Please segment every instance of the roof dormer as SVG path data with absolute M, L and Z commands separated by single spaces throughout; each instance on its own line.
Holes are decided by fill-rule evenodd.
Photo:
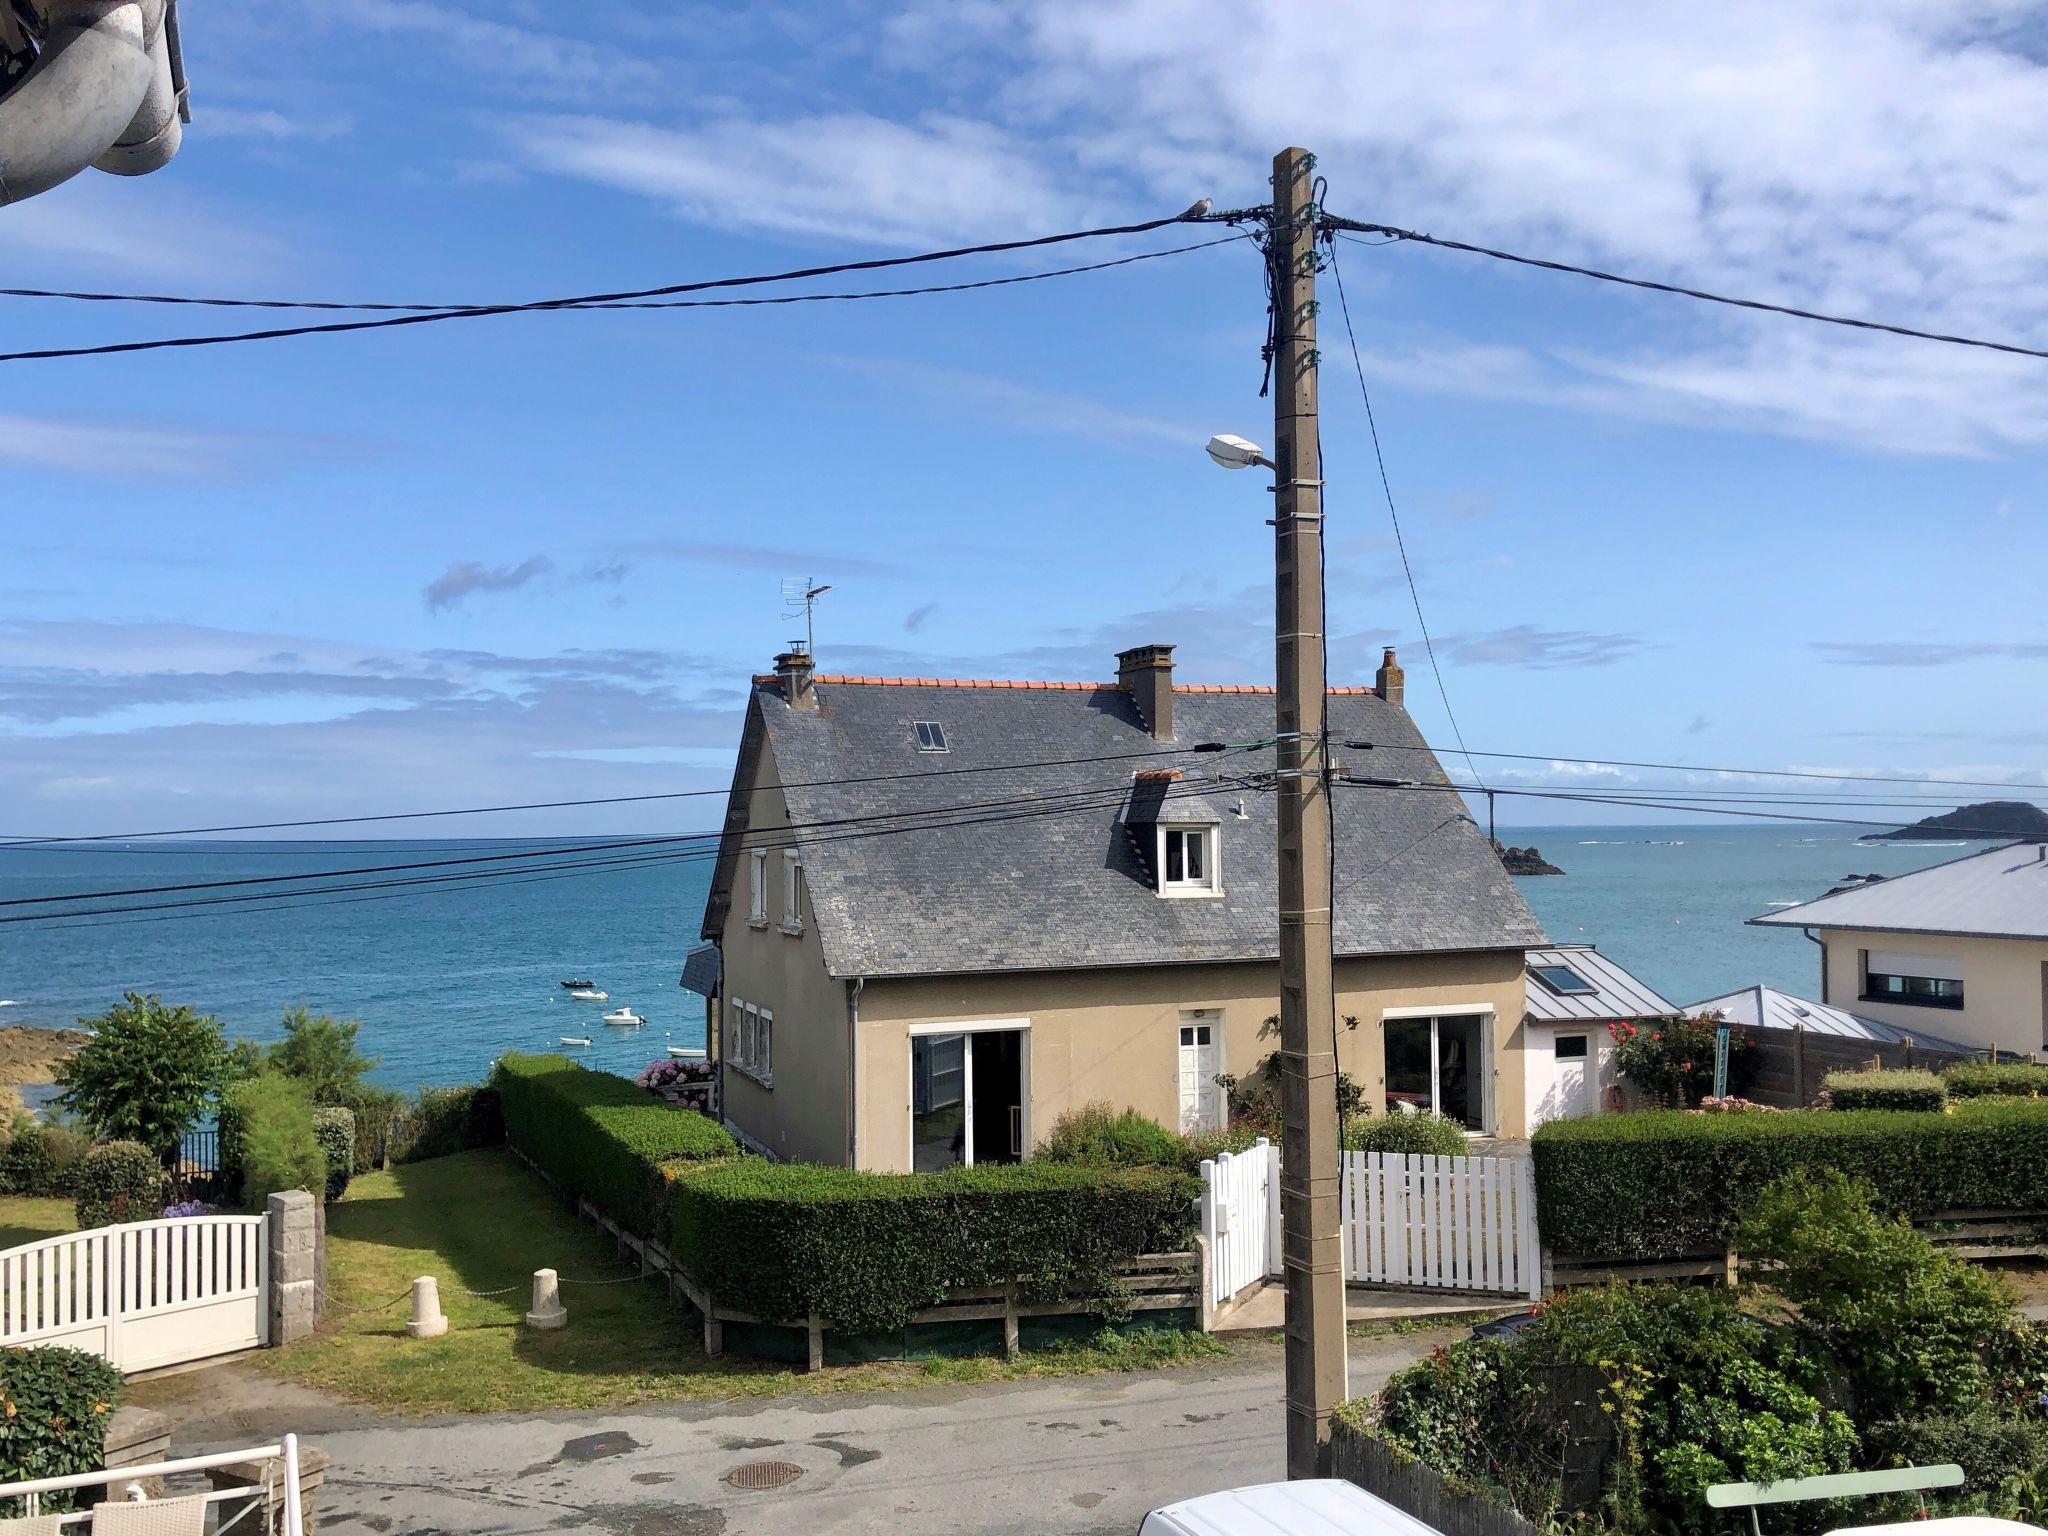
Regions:
M 1134 844 L 1148 868 L 1152 888 L 1161 898 L 1221 897 L 1222 818 L 1204 798 L 1184 784 L 1180 770 L 1144 770 L 1135 774 L 1126 823 Z

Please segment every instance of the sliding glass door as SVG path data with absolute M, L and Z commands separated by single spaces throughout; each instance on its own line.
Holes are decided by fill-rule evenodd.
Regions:
M 1437 1113 L 1474 1131 L 1483 1130 L 1486 1035 L 1483 1015 L 1457 1015 L 1440 1017 L 1386 1019 L 1384 1026 L 1386 1112 Z
M 1020 1161 L 1025 1153 L 1024 1098 L 1025 1031 L 1016 1028 L 914 1035 L 911 1039 L 911 1162 L 915 1171 L 937 1171 L 954 1165 Z

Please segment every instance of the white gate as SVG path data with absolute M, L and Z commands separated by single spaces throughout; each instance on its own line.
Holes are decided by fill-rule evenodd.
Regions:
M 59 1345 L 100 1354 L 128 1373 L 207 1357 L 267 1343 L 267 1218 L 262 1215 L 217 1215 L 131 1223 L 49 1238 L 0 1253 L 0 1346 Z
M 1516 1294 L 1541 1299 L 1541 1265 L 1531 1160 L 1525 1158 L 1352 1152 L 1343 1155 L 1342 1198 L 1345 1273 L 1348 1283 Z
M 1212 1304 L 1228 1303 L 1244 1289 L 1280 1271 L 1279 1152 L 1263 1137 L 1251 1147 L 1240 1154 L 1224 1154 L 1200 1164 L 1205 1186 L 1201 1206 L 1202 1231 L 1210 1252 Z

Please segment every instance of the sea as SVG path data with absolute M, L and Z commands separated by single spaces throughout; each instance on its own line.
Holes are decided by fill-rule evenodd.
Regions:
M 704 1002 L 678 985 L 683 955 L 697 940 L 710 874 L 703 861 L 658 862 L 521 879 L 277 898 L 275 884 L 176 894 L 149 888 L 523 853 L 560 842 L 478 841 L 108 844 L 0 848 L 0 902 L 92 892 L 135 891 L 94 901 L 96 909 L 206 899 L 215 905 L 0 924 L 0 1025 L 67 1026 L 102 1011 L 126 992 L 155 993 L 218 1017 L 230 1036 L 269 1042 L 291 1005 L 361 1021 L 360 1047 L 378 1061 L 372 1079 L 400 1089 L 478 1081 L 504 1051 L 566 1050 L 594 1067 L 630 1075 L 665 1055 L 665 1046 L 704 1046 Z M 1502 841 L 1535 846 L 1565 874 L 1517 881 L 1553 942 L 1591 942 L 1681 1006 L 1758 982 L 1810 997 L 1818 994 L 1818 951 L 1798 932 L 1747 927 L 1744 920 L 1821 894 L 1850 874 L 1900 875 L 1989 844 L 1863 842 L 1841 828 L 1784 825 L 1501 828 Z M 559 982 L 588 978 L 610 995 L 607 1003 L 572 1001 Z M 623 1004 L 647 1019 L 644 1028 L 605 1026 L 598 1016 Z M 38 909 L 0 905 L 0 920 Z M 410 877 L 403 872 L 349 877 L 359 881 Z

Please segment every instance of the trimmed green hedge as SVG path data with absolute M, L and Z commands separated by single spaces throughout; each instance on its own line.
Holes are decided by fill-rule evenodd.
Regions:
M 132 1141 L 114 1141 L 96 1146 L 80 1161 L 76 1183 L 75 1215 L 80 1230 L 160 1218 L 164 1206 L 166 1178 L 162 1165 L 150 1149 Z
M 6 1407 L 0 1419 L 0 1482 L 19 1482 L 91 1471 L 104 1467 L 106 1423 L 120 1400 L 122 1373 L 98 1355 L 62 1347 L 30 1347 L 0 1349 L 0 1400 Z M 66 1492 L 41 1496 L 40 1509 L 46 1514 L 76 1509 L 78 1494 Z M 11 1516 L 23 1513 L 17 1506 L 3 1510 Z
M 1918 1069 L 1835 1071 L 1825 1076 L 1823 1086 L 1830 1108 L 1837 1111 L 1878 1110 L 1938 1112 L 1946 1106 L 1948 1091 L 1942 1080 L 1930 1071 Z
M 1116 1262 L 1147 1252 L 1179 1250 L 1192 1245 L 1200 1180 L 1165 1170 L 1035 1162 L 958 1168 L 935 1174 L 887 1174 L 747 1159 L 690 1173 L 672 1186 L 674 1249 L 683 1266 L 720 1305 L 784 1323 L 819 1313 L 833 1328 L 870 1335 L 900 1331 L 917 1311 L 943 1300 L 950 1289 L 1018 1283 L 1023 1299 L 1043 1302 L 1079 1296 L 1108 1314 L 1117 1311 Z
M 1723 1247 L 1754 1195 L 1774 1179 L 1795 1169 L 1839 1169 L 1873 1185 L 1879 1207 L 1918 1219 L 1960 1209 L 2048 1210 L 2048 1104 L 1987 1098 L 1949 1114 L 1852 1111 L 1710 1114 L 1657 1111 L 1547 1122 L 1532 1139 L 1539 1222 L 1545 1242 L 1559 1252 L 1585 1258 L 1640 1258 L 1705 1251 Z
M 586 1069 L 563 1056 L 507 1054 L 499 1063 L 493 1081 L 501 1100 L 506 1139 L 568 1192 L 586 1198 L 636 1235 L 666 1237 L 669 1208 L 664 1164 L 732 1157 L 739 1148 L 724 1128 L 704 1114 L 671 1106 L 627 1079 Z
M 325 1201 L 339 1201 L 345 1194 L 353 1174 L 357 1141 L 357 1126 L 354 1111 L 340 1106 L 316 1106 L 312 1113 L 312 1128 L 326 1162 Z
M 2024 1062 L 1966 1062 L 1948 1068 L 1941 1076 L 1948 1094 L 1952 1099 L 1967 1099 L 1983 1097 L 2048 1097 L 2048 1067 Z

